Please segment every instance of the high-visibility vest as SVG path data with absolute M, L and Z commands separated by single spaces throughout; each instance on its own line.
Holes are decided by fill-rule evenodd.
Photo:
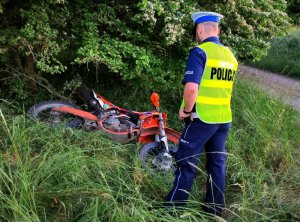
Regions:
M 206 62 L 202 77 L 200 83 L 198 94 L 196 102 L 196 111 L 199 117 L 203 122 L 210 123 L 227 123 L 232 121 L 232 117 L 230 105 L 232 90 L 233 83 L 236 72 L 238 66 L 238 62 L 232 53 L 227 47 L 210 42 L 207 42 L 197 46 L 205 52 L 206 56 Z
M 206 56 L 206 62 L 202 77 L 200 81 L 199 89 L 197 98 L 196 103 L 196 111 L 199 117 L 203 122 L 210 123 L 227 123 L 232 121 L 232 116 L 230 104 L 233 84 L 238 65 L 238 63 L 236 59 L 232 53 L 227 47 L 210 42 L 207 42 L 197 46 L 205 52 Z

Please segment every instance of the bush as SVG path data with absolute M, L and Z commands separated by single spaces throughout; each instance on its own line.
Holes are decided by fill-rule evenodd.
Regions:
M 263 57 L 259 62 L 254 63 L 255 66 L 261 68 L 276 72 L 287 76 L 300 77 L 300 29 L 296 30 L 298 31 L 293 32 L 288 35 L 284 37 L 279 37 L 273 38 L 270 44 L 270 48 L 269 48 L 267 56 Z
M 268 40 L 274 35 L 279 35 L 286 32 L 290 22 L 289 16 L 285 13 L 288 5 L 285 1 L 276 2 L 269 0 L 261 0 L 256 2 L 243 0 L 221 1 L 212 0 L 206 1 L 176 1 L 172 0 L 162 1 L 141 0 L 137 1 L 86 1 L 80 0 L 70 1 L 66 0 L 36 1 L 25 0 L 21 1 L 6 0 L 0 2 L 0 75 L 5 75 L 7 84 L 6 91 L 0 91 L 1 96 L 7 94 L 15 85 L 16 72 L 26 84 L 18 87 L 18 92 L 28 91 L 32 96 L 42 88 L 54 88 L 58 90 L 67 81 L 71 81 L 73 76 L 79 75 L 84 82 L 88 78 L 100 84 L 106 84 L 105 79 L 119 79 L 136 88 L 145 89 L 158 88 L 165 91 L 174 89 L 180 80 L 178 75 L 184 72 L 185 62 L 189 50 L 195 43 L 191 33 L 193 23 L 189 15 L 196 11 L 215 11 L 224 15 L 221 25 L 222 33 L 220 37 L 224 44 L 231 47 L 240 61 L 257 59 L 266 52 Z M 15 94 L 15 98 L 21 97 Z

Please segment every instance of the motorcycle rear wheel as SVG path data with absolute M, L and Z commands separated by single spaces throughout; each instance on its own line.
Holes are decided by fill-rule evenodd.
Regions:
M 167 172 L 174 171 L 176 167 L 174 156 L 178 148 L 178 147 L 174 146 L 170 146 L 169 148 L 169 152 L 166 156 L 165 152 L 166 153 L 164 149 L 162 149 L 161 144 L 158 142 L 151 142 L 141 147 L 140 152 L 139 154 L 142 165 L 145 169 L 149 171 L 153 171 L 157 172 L 158 171 L 163 172 Z M 170 156 L 167 155 L 169 154 Z
M 62 101 L 45 101 L 40 103 L 36 104 L 29 109 L 27 113 L 32 119 L 37 120 L 41 122 L 46 123 L 53 126 L 60 126 L 74 128 L 81 128 L 84 122 L 82 118 L 74 116 L 74 115 L 66 113 L 63 113 L 56 111 L 51 110 L 55 107 L 66 106 L 73 108 L 80 109 L 81 111 L 81 108 L 74 104 L 68 102 Z

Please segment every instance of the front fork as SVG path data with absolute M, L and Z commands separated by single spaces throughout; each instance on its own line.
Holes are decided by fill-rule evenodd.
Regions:
M 159 140 L 161 144 L 165 149 L 168 154 L 169 152 L 169 150 L 168 143 L 165 131 L 164 123 L 164 119 L 163 118 L 162 113 L 159 113 L 159 128 L 160 132 L 159 136 Z
M 159 131 L 160 129 L 159 141 L 161 145 L 163 148 L 164 152 L 162 154 L 162 164 L 164 165 L 163 167 L 167 169 L 171 166 L 172 162 L 172 157 L 169 152 L 169 149 L 167 137 L 165 131 L 164 123 L 164 119 L 162 115 L 162 113 L 160 113 L 159 116 Z

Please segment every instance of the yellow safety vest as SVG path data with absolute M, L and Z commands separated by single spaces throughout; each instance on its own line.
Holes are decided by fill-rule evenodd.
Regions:
M 228 48 L 221 45 L 216 44 L 212 42 L 207 42 L 197 46 L 200 48 L 206 53 L 206 62 L 202 78 L 200 82 L 198 94 L 196 102 L 196 111 L 199 117 L 203 122 L 210 123 L 227 123 L 232 121 L 232 116 L 230 104 L 233 84 L 238 65 L 238 63 L 236 59 L 232 53 Z

